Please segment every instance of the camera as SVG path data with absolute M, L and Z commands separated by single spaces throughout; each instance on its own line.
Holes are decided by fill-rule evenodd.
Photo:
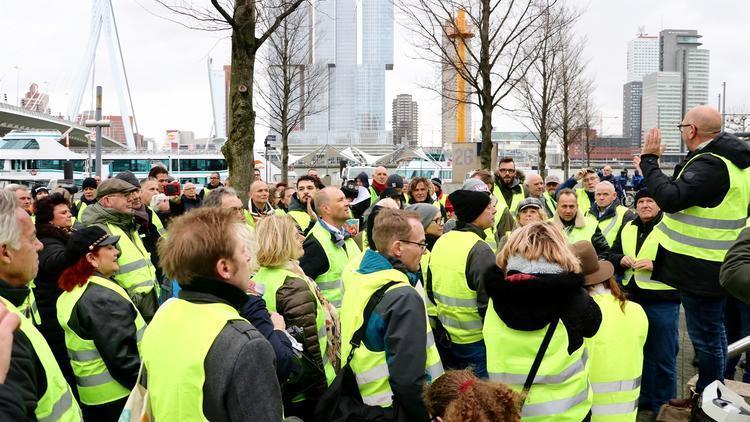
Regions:
M 181 187 L 179 182 L 175 180 L 175 181 L 170 182 L 166 185 L 165 186 L 164 191 L 165 195 L 170 196 L 180 196 L 181 194 Z

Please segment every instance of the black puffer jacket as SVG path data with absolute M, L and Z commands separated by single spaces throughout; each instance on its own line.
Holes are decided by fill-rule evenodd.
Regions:
M 50 347 L 66 379 L 71 386 L 75 386 L 75 380 L 68 356 L 64 338 L 64 333 L 57 320 L 56 302 L 62 291 L 58 286 L 58 279 L 62 272 L 72 264 L 64 256 L 65 249 L 70 234 L 48 223 L 36 224 L 38 238 L 43 245 L 43 249 L 38 253 L 39 259 L 39 270 L 34 282 L 35 283 L 34 294 L 41 319 L 41 324 L 38 328 Z
M 521 331 L 535 331 L 543 328 L 554 319 L 559 318 L 567 330 L 569 339 L 568 354 L 582 346 L 584 337 L 589 338 L 594 336 L 598 330 L 602 320 L 601 310 L 584 288 L 583 275 L 570 273 L 550 274 L 527 274 L 511 271 L 505 276 L 499 267 L 493 265 L 485 274 L 486 289 L 493 302 L 494 310 L 503 322 L 510 328 Z

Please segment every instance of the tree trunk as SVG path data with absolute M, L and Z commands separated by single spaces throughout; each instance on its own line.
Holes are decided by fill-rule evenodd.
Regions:
M 281 178 L 282 182 L 288 183 L 288 169 L 289 153 L 288 138 L 288 134 L 282 136 L 282 147 Z
M 254 177 L 254 153 L 253 155 L 255 120 L 256 116 L 253 106 L 253 78 L 255 59 L 255 52 L 233 32 L 232 39 L 232 67 L 230 87 L 231 120 L 229 136 L 227 141 L 222 148 L 222 152 L 227 161 L 231 188 L 235 189 L 245 204 L 247 200 L 247 194 Z
M 482 169 L 491 170 L 492 162 L 492 149 L 493 147 L 491 135 L 492 131 L 492 113 L 494 106 L 494 97 L 492 93 L 492 71 L 490 61 L 490 17 L 491 9 L 490 0 L 481 0 L 481 21 L 479 30 L 480 34 L 480 57 L 479 70 L 482 81 L 482 90 L 479 95 L 482 97 L 479 102 L 482 115 L 481 132 L 481 139 L 480 162 Z

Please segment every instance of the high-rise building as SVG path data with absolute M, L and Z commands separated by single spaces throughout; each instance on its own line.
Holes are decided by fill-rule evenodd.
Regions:
M 682 97 L 681 93 L 682 79 L 680 72 L 654 72 L 643 77 L 642 112 L 642 125 L 644 129 L 657 128 L 661 130 L 662 143 L 667 146 L 662 161 L 675 163 L 679 161 L 681 154 L 681 135 L 677 126 L 680 122 L 682 117 Z
M 636 38 L 629 41 L 627 53 L 627 78 L 626 82 L 641 81 L 645 75 L 659 70 L 659 38 L 655 36 L 649 36 L 641 33 Z
M 699 39 L 703 37 L 695 30 L 679 30 L 667 29 L 660 32 L 659 70 L 666 72 L 679 72 L 681 76 L 681 115 L 694 106 L 708 103 L 708 84 L 710 55 L 709 50 L 699 48 L 702 44 Z
M 418 146 L 418 106 L 417 102 L 413 100 L 411 94 L 399 94 L 392 102 L 392 121 L 393 133 L 392 137 L 394 145 L 399 145 Z
M 639 144 L 641 137 L 641 101 L 643 76 L 658 71 L 659 65 L 659 37 L 646 35 L 641 32 L 638 36 L 628 42 L 627 59 L 627 77 L 626 82 L 623 86 L 623 138 L 628 138 L 632 140 L 633 145 Z
M 471 68 L 471 56 L 467 54 L 466 41 L 474 36 L 467 23 L 464 11 L 458 11 L 455 22 L 445 22 L 446 31 L 443 36 L 444 51 L 448 52 L 449 56 L 442 66 L 441 79 L 441 115 L 442 144 L 444 147 L 449 144 L 471 142 L 471 107 L 470 100 L 471 90 L 467 83 L 458 73 L 454 64 L 464 62 L 467 68 Z

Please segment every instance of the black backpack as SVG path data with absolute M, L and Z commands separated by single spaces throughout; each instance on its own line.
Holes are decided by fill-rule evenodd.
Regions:
M 314 414 L 317 422 L 386 422 L 396 420 L 397 406 L 395 400 L 393 408 L 385 408 L 378 406 L 371 406 L 364 404 L 357 384 L 355 375 L 351 368 L 350 363 L 355 351 L 360 345 L 363 339 L 367 324 L 374 309 L 381 300 L 387 290 L 398 282 L 392 281 L 381 287 L 371 296 L 364 309 L 363 316 L 363 323 L 355 332 L 350 343 L 352 348 L 344 364 L 332 383 L 318 401 Z

